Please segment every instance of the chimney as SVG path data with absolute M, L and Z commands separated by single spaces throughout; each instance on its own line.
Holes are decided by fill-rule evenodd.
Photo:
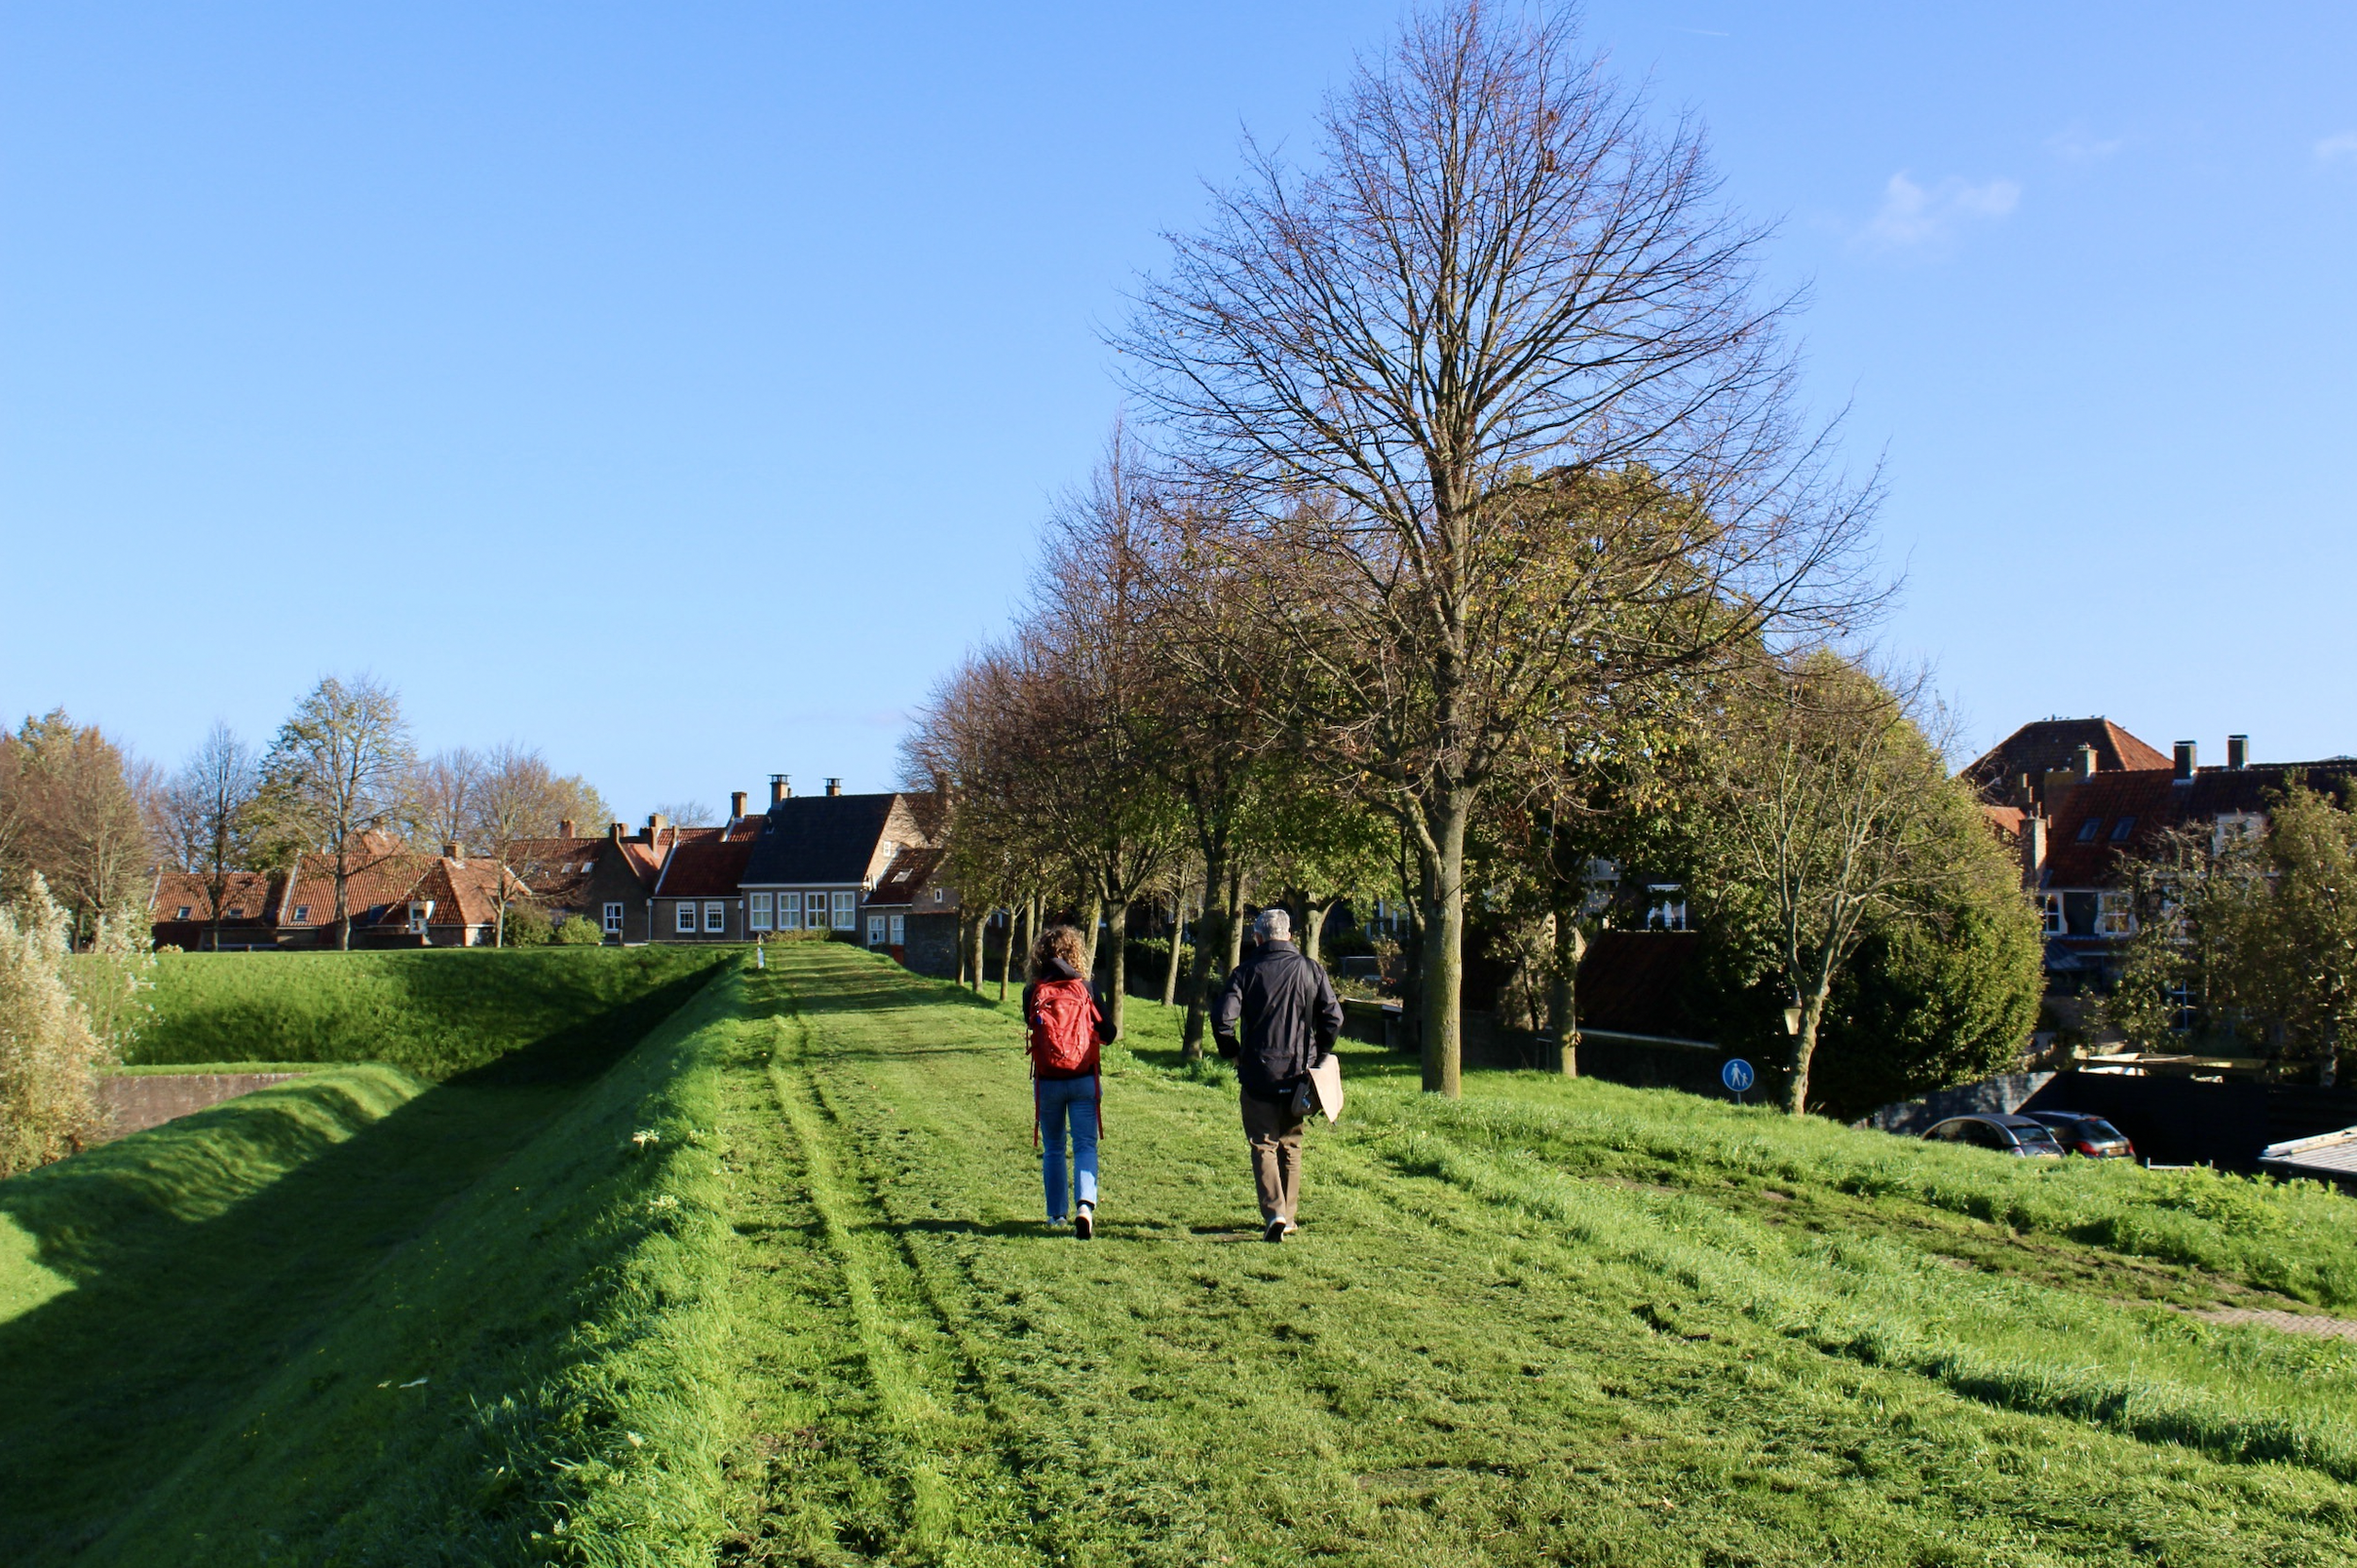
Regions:
M 2077 750 L 2073 760 L 2072 770 L 2077 778 L 2083 781 L 2091 777 L 2097 769 L 2097 761 L 2094 748 L 2089 744 L 2082 744 Z
M 2243 769 L 2249 765 L 2249 736 L 2245 734 L 2230 734 L 2227 738 L 2227 767 L 2231 769 Z
M 644 836 L 648 842 L 653 843 L 669 825 L 668 817 L 658 812 L 648 817 Z
M 2017 773 L 2014 783 L 2015 802 L 2024 807 L 2032 805 L 2036 799 L 2033 773 L 2026 771 Z
M 570 839 L 577 836 L 575 820 L 571 818 L 562 818 L 560 822 L 560 836 Z
M 828 797 L 836 797 L 842 794 L 841 781 L 839 777 L 830 777 L 825 782 L 825 791 Z
M 613 841 L 618 844 L 626 840 L 629 835 L 628 824 L 621 821 L 615 821 L 610 824 L 610 832 Z
M 2180 740 L 2174 743 L 2174 783 L 2186 784 L 2193 780 L 2196 768 L 2197 744 L 2194 740 Z
M 464 864 L 463 844 L 454 840 L 445 842 L 442 847 L 442 854 L 444 858 Z
M 2022 868 L 2022 884 L 2025 890 L 2035 891 L 2041 885 L 2047 859 L 2047 820 L 2043 816 L 2032 815 L 2024 818 L 2019 842 Z
M 748 801 L 748 793 L 743 791 L 735 791 L 731 793 L 731 821 L 744 817 Z
M 774 807 L 791 796 L 790 783 L 788 775 L 781 773 L 771 775 L 769 779 L 771 806 Z

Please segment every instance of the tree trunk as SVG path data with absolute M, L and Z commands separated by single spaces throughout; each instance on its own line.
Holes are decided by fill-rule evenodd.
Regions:
M 1321 945 L 1323 926 L 1333 906 L 1331 902 L 1321 904 L 1305 900 L 1305 908 L 1302 935 L 1302 950 L 1312 963 L 1322 963 Z
M 1165 1008 L 1175 1005 L 1181 965 L 1180 960 L 1186 924 L 1186 889 L 1181 882 L 1174 895 L 1174 918 L 1162 1001 Z
M 1228 900 L 1230 913 L 1227 933 L 1226 974 L 1232 974 L 1241 962 L 1244 927 L 1241 916 L 1244 901 L 1244 880 L 1240 867 L 1230 871 L 1230 884 Z
M 989 912 L 985 910 L 978 913 L 973 923 L 973 932 L 971 959 L 972 989 L 979 998 L 982 994 L 985 982 L 986 955 L 986 943 Z
M 1182 1031 L 1182 1061 L 1196 1061 L 1204 1057 L 1204 1037 L 1208 1015 L 1213 1001 L 1212 966 L 1215 953 L 1225 945 L 1226 932 L 1234 919 L 1233 906 L 1227 902 L 1228 883 L 1224 848 L 1214 843 L 1207 856 L 1203 904 L 1190 966 L 1187 1011 Z
M 1121 1036 L 1126 999 L 1126 949 L 1129 907 L 1126 901 L 1116 901 L 1109 909 L 1107 937 L 1112 949 L 1107 999 L 1109 1020 L 1116 1040 Z
M 1461 1000 L 1464 903 L 1463 872 L 1464 840 L 1470 814 L 1470 798 L 1462 791 L 1452 791 L 1430 819 L 1437 856 L 1427 874 L 1429 906 L 1425 923 L 1422 986 L 1423 1028 L 1423 1089 L 1455 1098 L 1461 1094 Z
M 1095 983 L 1098 952 L 1098 928 L 1104 915 L 1104 900 L 1100 893 L 1092 893 L 1086 902 L 1082 915 L 1083 975 Z
M 1007 910 L 1008 917 L 1006 935 L 1002 948 L 997 1000 L 1002 1003 L 1007 999 L 1010 981 L 1016 947 L 1017 922 L 1017 911 L 1012 906 Z
M 350 929 L 348 900 L 348 873 L 344 851 L 339 848 L 337 857 L 334 880 L 335 920 L 338 950 L 350 951 Z M 295 858 L 294 877 L 299 881 L 302 855 L 298 852 Z
M 1808 998 L 1802 1010 L 1801 1029 L 1792 1036 L 1788 1057 L 1787 1081 L 1784 1092 L 1784 1110 L 1795 1116 L 1805 1114 L 1810 1069 L 1828 988 L 1821 987 Z
M 1584 956 L 1585 939 L 1573 910 L 1560 906 L 1552 913 L 1554 954 L 1549 1000 L 1549 1025 L 1558 1041 L 1559 1072 L 1566 1077 L 1578 1077 L 1577 1056 L 1579 1038 L 1575 1009 L 1577 969 Z

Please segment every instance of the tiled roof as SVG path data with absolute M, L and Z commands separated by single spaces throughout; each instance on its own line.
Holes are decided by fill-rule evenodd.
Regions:
M 886 834 L 898 816 L 909 842 L 919 841 L 903 796 L 895 793 L 792 797 L 774 804 L 765 816 L 768 830 L 756 840 L 744 881 L 754 885 L 864 883 L 876 865 Z
M 208 878 L 203 874 L 164 869 L 158 876 L 150 908 L 152 920 L 175 923 L 180 907 L 189 907 L 190 923 L 210 923 L 212 916 Z M 223 907 L 243 913 L 224 916 L 223 925 L 255 925 L 264 923 L 269 906 L 272 879 L 267 873 L 238 871 L 228 873 L 223 890 Z
M 865 901 L 868 908 L 911 906 L 946 856 L 946 851 L 931 850 L 906 850 L 896 857 Z
M 350 862 L 346 891 L 348 912 L 355 924 L 374 923 L 388 906 L 407 903 L 410 890 L 437 859 L 400 849 L 365 858 L 355 854 Z M 335 865 L 332 855 L 305 854 L 271 914 L 280 925 L 320 928 L 332 926 L 335 916 Z M 300 921 L 294 917 L 297 909 L 307 909 L 307 917 Z
M 402 899 L 385 907 L 369 923 L 383 926 L 399 926 L 406 921 L 408 902 L 431 900 L 435 907 L 426 919 L 429 926 L 491 926 L 497 919 L 498 864 L 484 858 L 460 862 L 437 858 L 431 860 Z
M 2082 745 L 2093 747 L 2099 771 L 2145 769 L 2172 767 L 2171 758 L 2104 718 L 2055 718 L 2027 723 L 1964 768 L 1961 775 L 1976 791 L 1992 800 L 2004 798 L 2018 776 L 2027 772 L 2036 784 L 2046 772 L 2069 767 Z
M 1980 806 L 1985 821 L 2003 837 L 2009 840 L 2018 839 L 2027 814 L 2021 807 L 1986 804 Z
M 2269 809 L 2271 799 L 2296 781 L 2316 787 L 2334 780 L 2357 780 L 2357 759 L 2340 758 L 2316 762 L 2198 768 L 2190 782 L 2180 784 L 2169 767 L 2101 772 L 2074 786 L 2059 804 L 2050 827 L 2046 885 L 2051 888 L 2112 886 L 2122 882 L 2119 856 L 2150 854 L 2163 833 L 2183 823 L 2210 823 L 2222 814 L 2258 814 Z M 2115 837 L 2126 820 L 2125 837 Z M 2093 822 L 2092 837 L 2081 839 Z
M 537 900 L 567 907 L 581 899 L 607 839 L 593 837 L 550 837 L 520 840 L 510 848 L 510 865 Z
M 715 835 L 691 839 L 677 846 L 668 856 L 654 893 L 661 897 L 717 897 L 736 894 L 755 841 L 722 837 Z

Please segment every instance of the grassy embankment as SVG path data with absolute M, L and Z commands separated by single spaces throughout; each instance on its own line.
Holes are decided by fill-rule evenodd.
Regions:
M 1085 1246 L 1040 1225 L 1027 1094 L 1012 1015 L 839 945 L 775 951 L 767 974 L 730 973 L 595 1083 L 482 1092 L 564 1099 L 533 1134 L 496 1149 L 453 1091 L 339 1069 L 259 1098 L 354 1124 L 218 1216 L 125 1243 L 100 1275 L 0 1326 L 0 1468 L 13 1489 L 0 1559 L 119 1560 L 476 1562 L 2344 1562 L 2357 1520 L 2357 1345 L 2204 1323 L 2184 1307 L 2349 1301 L 2357 1246 L 2346 1199 L 2202 1175 L 2028 1165 L 1690 1099 L 1527 1075 L 1474 1075 L 1459 1105 L 1426 1099 L 1407 1065 L 1355 1051 L 1351 1116 L 1312 1135 L 1304 1234 L 1281 1248 L 1258 1242 L 1229 1083 L 1175 1062 L 1170 1016 L 1144 1003 L 1111 1075 L 1104 1230 Z M 213 1179 L 202 1148 L 148 1135 L 146 1164 L 176 1196 Z M 176 1299 L 173 1266 L 218 1256 L 223 1276 Z M 405 1230 L 347 1252 L 384 1207 Z M 40 1179 L 0 1186 L 0 1208 L 23 1215 Z M 93 1371 L 130 1341 L 139 1376 Z
M 709 1345 L 715 1304 L 695 1295 L 711 1265 L 685 1266 L 682 1238 L 715 1226 L 713 1202 L 653 1206 L 660 1191 L 712 1179 L 687 1131 L 712 1125 L 698 1027 L 734 1009 L 706 980 L 732 953 L 666 950 L 167 958 L 149 1050 L 184 1058 L 247 1049 L 282 1059 L 342 1061 L 371 1050 L 404 1065 L 338 1065 L 0 1184 L 0 1561 L 323 1563 L 537 1560 L 531 1535 L 587 1498 L 590 1512 L 647 1527 L 694 1484 L 644 1485 L 639 1467 L 602 1461 L 632 1428 L 664 1454 L 648 1468 L 711 1466 L 709 1415 L 682 1412 L 665 1393 Z
M 2027 1164 L 1674 1096 L 1525 1075 L 1473 1075 L 1459 1105 L 1426 1100 L 1407 1066 L 1355 1053 L 1351 1116 L 1310 1139 L 1303 1234 L 1280 1248 L 1257 1241 L 1230 1086 L 1176 1070 L 1167 1015 L 1139 1004 L 1133 1055 L 1109 1080 L 1107 1199 L 1098 1241 L 1083 1246 L 1042 1227 L 1013 1018 L 839 949 L 820 949 L 752 986 L 771 1017 L 722 1076 L 740 1252 L 733 1293 L 749 1359 L 724 1561 L 1276 1562 L 1313 1556 L 1373 1563 L 2347 1562 L 2357 1524 L 2357 1345 L 2200 1321 L 2185 1306 L 2357 1300 L 2357 1209 L 2340 1197 L 2200 1174 Z

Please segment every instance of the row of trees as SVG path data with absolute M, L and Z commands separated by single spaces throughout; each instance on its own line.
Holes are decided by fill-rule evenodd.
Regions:
M 1788 1100 L 1806 1103 L 1809 1053 L 1844 967 L 1872 934 L 1962 874 L 1935 861 L 1931 840 L 1970 858 L 1994 847 L 1923 825 L 1970 814 L 1900 695 L 1850 660 L 1795 651 L 1855 630 L 1879 598 L 1862 553 L 1875 487 L 1843 483 L 1796 413 L 1785 300 L 1757 297 L 1757 231 L 1722 208 L 1694 126 L 1658 128 L 1577 49 L 1570 20 L 1464 4 L 1419 15 L 1327 102 L 1312 167 L 1250 148 L 1247 172 L 1142 292 L 1117 346 L 1146 430 L 1117 432 L 1091 484 L 1056 511 L 1032 601 L 1009 639 L 977 653 L 934 694 L 907 750 L 911 776 L 953 802 L 958 877 L 985 901 L 1018 904 L 1050 883 L 1109 920 L 1116 996 L 1129 907 L 1157 889 L 1200 889 L 1186 1048 L 1197 1051 L 1206 989 L 1250 885 L 1310 904 L 1387 887 L 1414 912 L 1409 993 L 1421 1019 L 1426 1088 L 1458 1092 L 1468 901 L 1535 887 L 1546 913 L 1557 1028 L 1570 1030 L 1584 863 L 1609 847 L 1681 844 L 1729 890 L 1725 916 L 1798 1012 Z M 1669 830 L 1683 819 L 1715 830 L 1690 842 Z

